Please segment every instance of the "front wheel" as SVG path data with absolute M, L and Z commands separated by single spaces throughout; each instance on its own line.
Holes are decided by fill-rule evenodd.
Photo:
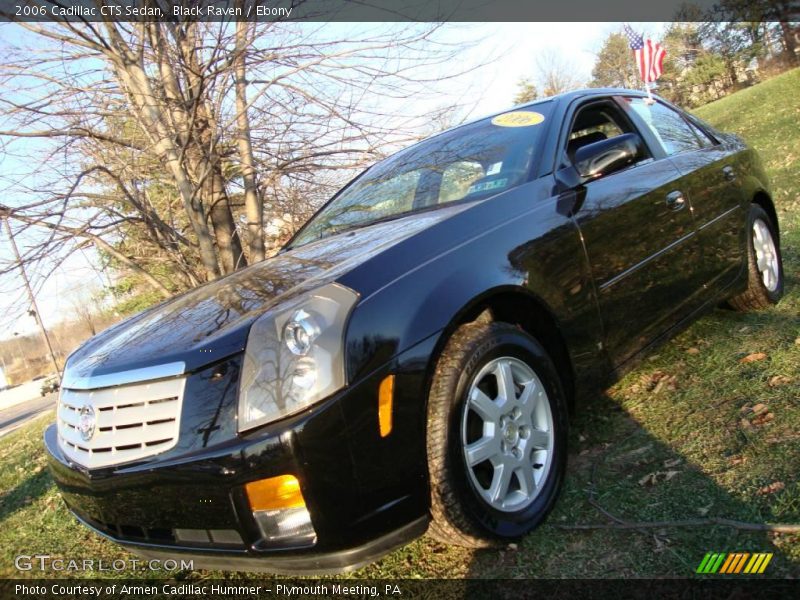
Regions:
M 469 547 L 483 547 L 522 536 L 542 522 L 556 500 L 566 468 L 567 410 L 561 384 L 555 366 L 539 342 L 509 323 L 476 323 L 461 326 L 448 342 L 437 364 L 428 403 L 427 442 L 432 522 L 428 533 L 442 542 Z
M 777 226 L 762 207 L 756 204 L 751 204 L 748 216 L 747 229 L 748 240 L 747 251 L 748 286 L 746 290 L 729 301 L 730 305 L 735 309 L 743 312 L 762 309 L 774 304 L 782 297 L 784 285 L 782 259 L 778 242 Z

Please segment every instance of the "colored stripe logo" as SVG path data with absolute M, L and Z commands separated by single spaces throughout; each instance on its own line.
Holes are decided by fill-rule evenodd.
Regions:
M 762 574 L 773 557 L 773 553 L 748 553 L 744 552 L 726 553 L 717 553 L 710 552 L 705 555 L 695 572 L 699 574 Z

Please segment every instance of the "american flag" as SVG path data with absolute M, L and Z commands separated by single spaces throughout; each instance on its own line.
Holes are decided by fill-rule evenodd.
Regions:
M 623 30 L 630 43 L 630 47 L 634 52 L 637 64 L 642 80 L 646 83 L 654 82 L 661 76 L 663 62 L 666 52 L 661 45 L 648 39 L 644 40 L 641 34 L 637 33 L 626 23 Z

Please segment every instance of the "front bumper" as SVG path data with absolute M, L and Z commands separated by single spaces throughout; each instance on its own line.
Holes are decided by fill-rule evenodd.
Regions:
M 127 543 L 111 538 L 133 553 L 147 560 L 157 559 L 163 561 L 175 558 L 175 554 L 179 553 L 183 559 L 192 561 L 193 569 L 227 570 L 288 575 L 324 575 L 350 572 L 368 564 L 396 549 L 423 535 L 428 528 L 428 518 L 424 516 L 408 524 L 359 546 L 335 551 L 261 556 L 246 552 L 219 551 L 214 553 L 205 552 L 191 547 L 171 548 L 147 543 Z M 79 521 L 101 535 L 111 537 L 97 529 L 76 515 Z
M 377 389 L 382 378 L 402 365 L 401 357 L 358 383 L 298 415 L 247 434 L 238 435 L 205 447 L 157 456 L 143 462 L 87 471 L 65 458 L 58 445 L 56 425 L 47 428 L 44 438 L 52 474 L 69 509 L 86 525 L 144 557 L 187 557 L 194 560 L 194 567 L 294 574 L 341 572 L 361 566 L 423 534 L 428 523 L 428 495 L 424 451 L 424 438 L 420 439 L 419 410 L 410 405 L 398 411 L 393 435 L 381 439 L 377 426 Z M 277 545 L 264 540 L 251 511 L 244 489 L 245 483 L 292 473 L 298 478 L 316 536 L 315 543 L 302 546 Z M 406 387 L 398 387 L 398 402 L 418 397 L 419 372 L 397 377 Z M 190 530 L 204 532 L 205 541 L 187 542 L 175 532 Z

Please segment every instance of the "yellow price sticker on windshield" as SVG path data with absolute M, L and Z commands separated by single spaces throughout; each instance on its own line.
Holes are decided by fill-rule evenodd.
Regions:
M 513 111 L 515 112 L 504 113 L 493 118 L 491 122 L 493 125 L 505 127 L 525 127 L 539 124 L 544 121 L 544 116 L 538 112 L 528 111 Z

